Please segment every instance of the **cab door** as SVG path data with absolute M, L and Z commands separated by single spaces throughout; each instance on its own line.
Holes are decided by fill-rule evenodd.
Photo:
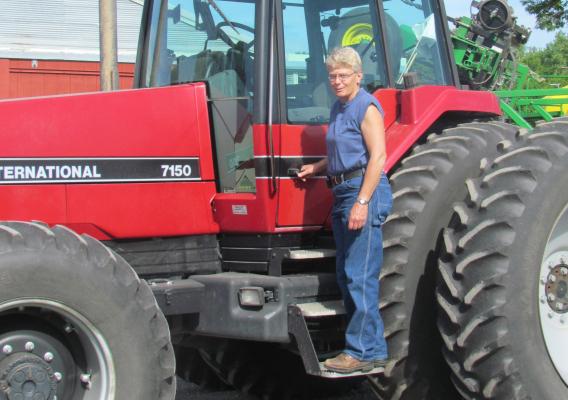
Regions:
M 333 1 L 291 0 L 281 4 L 282 31 L 281 80 L 281 112 L 282 120 L 280 142 L 280 181 L 278 197 L 277 225 L 282 227 L 301 226 L 323 226 L 330 213 L 332 197 L 324 175 L 302 182 L 288 175 L 303 164 L 316 161 L 326 156 L 325 138 L 330 109 L 336 99 L 329 86 L 325 59 L 330 50 L 339 46 L 353 46 L 362 57 L 364 76 L 362 86 L 371 93 L 388 86 L 388 80 L 377 2 L 372 0 L 343 0 Z M 394 115 L 396 107 L 394 103 L 391 115 Z

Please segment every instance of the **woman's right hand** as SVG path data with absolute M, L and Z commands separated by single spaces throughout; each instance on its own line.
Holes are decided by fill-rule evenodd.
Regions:
M 305 164 L 307 165 L 302 165 L 299 172 L 298 171 L 297 177 L 303 181 L 304 182 L 309 178 L 316 174 L 316 168 L 315 164 Z

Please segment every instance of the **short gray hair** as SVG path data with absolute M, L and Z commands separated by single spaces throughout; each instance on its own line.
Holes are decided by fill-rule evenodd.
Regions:
M 328 68 L 341 67 L 347 67 L 352 69 L 356 73 L 362 73 L 362 62 L 359 53 L 351 47 L 339 47 L 333 49 L 326 59 L 325 63 Z

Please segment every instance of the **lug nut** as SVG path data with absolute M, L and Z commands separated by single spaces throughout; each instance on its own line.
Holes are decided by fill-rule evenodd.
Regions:
M 35 344 L 32 342 L 26 342 L 24 347 L 26 351 L 31 352 L 35 349 Z
M 543 277 L 540 279 L 540 283 L 544 285 L 545 284 L 547 283 L 547 279 Z
M 556 303 L 556 308 L 559 310 L 563 310 L 564 308 L 564 304 L 559 302 Z
M 549 281 L 552 282 L 556 282 L 557 279 L 555 275 L 550 275 L 549 277 Z
M 11 345 L 7 344 L 3 346 L 2 351 L 5 354 L 11 354 L 13 350 L 13 347 Z
M 71 333 L 73 331 L 73 327 L 69 324 L 66 324 L 64 328 L 64 329 L 66 333 Z
M 546 296 L 541 296 L 540 301 L 543 305 L 544 304 L 548 301 L 547 300 Z
M 554 315 L 552 312 L 549 312 L 547 315 L 549 319 L 552 319 Z
M 562 272 L 560 273 L 564 276 L 567 276 L 568 274 L 568 268 L 564 267 L 562 267 L 560 271 Z
M 46 352 L 43 357 L 43 359 L 47 362 L 51 362 L 54 358 L 54 357 L 53 353 L 49 352 Z
M 81 374 L 79 378 L 81 382 L 85 385 L 86 389 L 90 389 L 91 387 L 91 374 Z
M 548 300 L 552 302 L 553 300 L 554 302 L 556 298 L 554 294 L 549 294 L 548 296 Z
M 62 380 L 62 374 L 60 372 L 56 372 L 53 374 L 56 381 L 59 382 Z

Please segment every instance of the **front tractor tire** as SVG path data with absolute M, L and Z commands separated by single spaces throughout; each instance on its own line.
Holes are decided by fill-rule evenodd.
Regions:
M 456 205 L 454 218 L 444 236 L 445 252 L 439 264 L 440 280 L 437 295 L 440 310 L 439 327 L 445 343 L 445 357 L 453 372 L 453 381 L 464 399 L 553 400 L 568 398 L 568 280 L 568 120 L 559 119 L 536 127 L 524 142 L 510 148 L 490 165 L 481 177 L 468 182 L 469 196 L 466 202 Z
M 125 261 L 93 238 L 79 235 L 61 226 L 50 228 L 43 224 L 19 222 L 0 223 L 0 399 L 91 400 L 173 400 L 175 393 L 175 362 L 167 323 L 148 285 L 141 281 Z
M 436 326 L 435 285 L 439 244 L 442 230 L 450 220 L 453 203 L 464 199 L 466 194 L 464 183 L 466 179 L 479 174 L 481 165 L 499 154 L 497 144 L 505 140 L 514 142 L 518 129 L 507 124 L 495 121 L 466 123 L 444 130 L 442 134 L 431 134 L 425 144 L 417 146 L 390 177 L 394 200 L 391 214 L 383 226 L 384 262 L 380 278 L 381 288 L 380 309 L 384 322 L 390 360 L 383 374 L 372 379 L 374 389 L 381 399 L 398 400 L 415 400 L 457 398 L 457 394 L 453 388 L 441 352 L 441 343 Z

